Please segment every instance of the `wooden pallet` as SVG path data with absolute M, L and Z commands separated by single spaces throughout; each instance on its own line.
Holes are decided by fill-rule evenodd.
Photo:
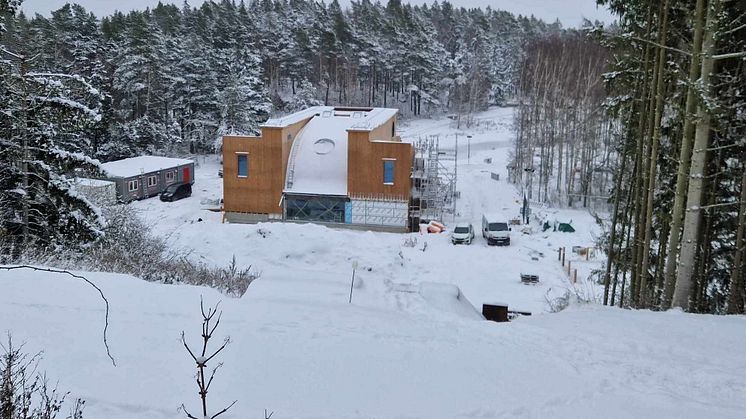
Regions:
M 521 274 L 520 277 L 522 283 L 530 285 L 537 284 L 539 283 L 539 279 L 538 275 L 526 274 Z

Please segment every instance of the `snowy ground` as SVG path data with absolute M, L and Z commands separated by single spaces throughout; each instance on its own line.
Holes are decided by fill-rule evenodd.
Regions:
M 312 280 L 345 279 L 350 275 L 352 261 L 357 260 L 364 269 L 361 275 L 381 292 L 382 299 L 399 309 L 418 311 L 425 303 L 419 295 L 400 291 L 415 288 L 422 282 L 443 282 L 457 285 L 468 299 L 479 309 L 484 302 L 504 302 L 516 309 L 540 312 L 547 311 L 546 294 L 557 296 L 573 286 L 557 259 L 557 250 L 561 245 L 568 249 L 568 259 L 583 259 L 570 253 L 571 246 L 592 246 L 597 227 L 588 212 L 577 210 L 551 210 L 550 220 L 572 221 L 578 232 L 572 234 L 553 232 L 541 233 L 538 223 L 534 223 L 535 234 L 525 235 L 515 226 L 510 247 L 489 247 L 479 234 L 482 212 L 500 212 L 509 217 L 519 217 L 520 197 L 513 185 L 505 182 L 507 158 L 510 142 L 511 108 L 498 108 L 479 115 L 481 125 L 472 129 L 456 130 L 454 122 L 447 119 L 414 121 L 402 127 L 402 137 L 409 142 L 420 136 L 439 134 L 442 147 L 451 148 L 455 146 L 455 133 L 459 133 L 459 189 L 461 193 L 456 221 L 470 221 L 477 231 L 477 240 L 470 246 L 452 246 L 448 234 L 434 235 L 380 233 L 335 229 L 309 224 L 264 223 L 255 225 L 221 224 L 221 214 L 204 210 L 222 196 L 222 180 L 217 176 L 219 165 L 215 156 L 201 158 L 195 174 L 194 194 L 191 198 L 171 203 L 150 199 L 132 204 L 152 225 L 155 232 L 167 238 L 173 246 L 187 249 L 197 258 L 209 263 L 226 264 L 234 255 L 240 264 L 249 265 L 262 272 L 264 281 L 281 281 L 301 275 Z M 595 268 L 599 268 L 602 259 L 583 263 L 578 273 L 583 291 L 597 287 L 582 280 Z M 541 285 L 525 286 L 520 283 L 520 273 L 539 274 Z M 467 152 L 466 134 L 472 135 L 470 158 Z M 499 182 L 490 177 L 491 172 L 501 173 Z M 404 246 L 406 240 L 417 241 L 414 247 Z M 485 163 L 486 158 L 492 158 L 492 163 Z
M 604 417 L 739 418 L 746 407 L 746 369 L 741 348 L 746 344 L 746 318 L 628 311 L 588 305 L 502 324 L 455 317 L 429 316 L 361 303 L 346 304 L 347 283 L 337 279 L 310 281 L 303 273 L 284 282 L 260 279 L 243 299 L 227 299 L 208 289 L 153 284 L 114 274 L 89 274 L 109 297 L 112 308 L 109 342 L 118 365 L 113 367 L 106 357 L 99 337 L 104 312 L 95 292 L 76 280 L 52 275 L 0 272 L 0 317 L 3 330 L 9 327 L 17 341 L 26 341 L 27 351 L 46 350 L 42 367 L 66 389 L 87 400 L 87 418 L 182 418 L 176 409 L 183 401 L 194 410 L 197 395 L 192 381 L 193 366 L 179 341 L 180 331 L 186 330 L 191 342 L 197 343 L 199 296 L 210 302 L 221 300 L 225 314 L 217 335 L 231 334 L 233 341 L 221 357 L 224 366 L 219 372 L 209 397 L 215 408 L 239 399 L 228 418 L 258 418 L 266 407 L 280 418 L 509 418 L 517 417 L 588 418 Z M 366 303 L 376 299 L 365 284 L 354 296 Z
M 178 418 L 180 403 L 197 410 L 192 365 L 178 338 L 184 329 L 196 344 L 200 294 L 209 302 L 221 301 L 225 313 L 218 335 L 230 334 L 233 342 L 220 357 L 223 364 L 209 395 L 214 410 L 234 400 L 240 400 L 224 418 L 261 417 L 265 408 L 280 418 L 692 417 L 741 417 L 746 406 L 746 361 L 740 348 L 746 347 L 746 318 L 628 311 L 580 304 L 558 314 L 548 314 L 545 295 L 556 296 L 572 286 L 557 260 L 556 248 L 592 245 L 597 229 L 590 215 L 582 211 L 545 209 L 544 213 L 561 221 L 574 221 L 575 234 L 513 231 L 511 247 L 488 247 L 479 235 L 474 245 L 453 247 L 447 235 L 373 233 L 298 224 L 267 223 L 256 225 L 222 224 L 220 213 L 207 211 L 222 194 L 217 159 L 208 157 L 199 160 L 193 197 L 170 204 L 151 199 L 131 204 L 173 246 L 188 250 L 195 259 L 223 265 L 235 255 L 239 264 L 250 265 L 263 273 L 241 299 L 231 299 L 205 288 L 153 284 L 115 274 L 86 274 L 103 288 L 112 305 L 110 344 L 119 366 L 109 364 L 99 338 L 104 309 L 93 290 L 71 278 L 28 272 L 0 272 L 0 330 L 8 330 L 31 351 L 45 349 L 43 368 L 74 396 L 87 399 L 86 418 Z M 478 229 L 482 211 L 518 214 L 517 191 L 504 181 L 511 109 L 495 109 L 481 115 L 481 127 L 459 130 L 459 188 L 462 194 L 457 221 L 471 221 Z M 511 307 L 535 313 L 505 325 L 483 321 L 471 307 L 494 301 L 507 302 Z M 443 146 L 456 141 L 450 120 L 415 121 L 404 126 L 404 138 L 440 133 Z M 600 290 L 584 277 L 604 260 L 580 261 L 579 291 L 593 296 Z M 359 261 L 353 303 L 348 305 L 351 264 Z M 520 284 L 521 272 L 538 274 L 542 283 L 533 287 Z M 462 138 L 472 134 L 470 158 Z M 490 172 L 500 173 L 500 181 L 491 180 Z

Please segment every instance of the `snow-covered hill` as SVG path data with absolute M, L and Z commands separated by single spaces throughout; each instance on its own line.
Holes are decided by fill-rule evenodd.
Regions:
M 582 305 L 557 314 L 544 314 L 508 323 L 495 323 L 456 316 L 436 315 L 427 310 L 405 311 L 377 304 L 376 287 L 363 275 L 363 287 L 356 289 L 353 304 L 347 304 L 348 282 L 341 277 L 329 278 L 304 272 L 285 278 L 268 277 L 255 282 L 242 299 L 225 298 L 206 288 L 152 284 L 122 275 L 88 274 L 105 292 L 112 306 L 109 343 L 118 366 L 111 366 L 100 340 L 104 309 L 94 290 L 64 275 L 0 271 L 0 328 L 11 330 L 17 342 L 25 341 L 27 351 L 45 350 L 42 367 L 63 388 L 87 400 L 86 417 L 115 419 L 184 417 L 176 409 L 184 401 L 193 411 L 197 400 L 192 363 L 178 339 L 184 329 L 191 342 L 198 343 L 200 295 L 210 304 L 220 300 L 224 317 L 215 339 L 230 335 L 233 342 L 220 357 L 222 363 L 209 397 L 214 409 L 239 399 L 227 418 L 261 417 L 265 407 L 281 418 L 358 418 L 543 417 L 566 418 L 617 417 L 738 418 L 746 407 L 746 370 L 741 349 L 746 345 L 746 318 L 630 311 Z
M 201 295 L 208 304 L 220 301 L 224 316 L 215 338 L 231 335 L 233 342 L 219 357 L 223 364 L 208 395 L 214 412 L 234 400 L 239 401 L 224 418 L 260 418 L 266 408 L 278 418 L 305 418 L 690 417 L 741 417 L 746 406 L 745 316 L 725 317 L 623 310 L 579 303 L 556 315 L 548 312 L 547 300 L 571 290 L 592 299 L 600 290 L 586 275 L 603 264 L 602 257 L 585 261 L 569 252 L 572 246 L 592 246 L 597 229 L 587 211 L 542 209 L 547 218 L 573 222 L 577 233 L 514 231 L 510 247 L 488 247 L 480 236 L 472 246 L 451 246 L 448 235 L 391 234 L 334 229 L 316 225 L 269 223 L 254 225 L 222 224 L 220 213 L 204 210 L 222 195 L 217 159 L 205 157 L 197 168 L 193 197 L 168 204 L 153 198 L 131 204 L 170 245 L 189 251 L 192 258 L 222 266 L 235 255 L 237 262 L 263 272 L 241 299 L 227 298 L 208 288 L 154 284 L 120 274 L 84 273 L 103 289 L 111 304 L 109 344 L 118 366 L 111 366 L 101 341 L 104 308 L 95 291 L 82 282 L 62 275 L 25 271 L 0 272 L 0 331 L 10 330 L 16 341 L 25 341 L 27 352 L 46 351 L 41 366 L 59 386 L 86 400 L 86 418 L 180 418 L 179 404 L 195 410 L 197 400 L 193 363 L 179 341 L 182 329 L 196 345 L 200 326 L 199 303 Z M 517 191 L 503 179 L 509 143 L 510 109 L 494 109 L 479 116 L 490 123 L 457 131 L 449 120 L 410 122 L 402 135 L 408 139 L 439 133 L 444 147 L 454 143 L 459 132 L 459 189 L 462 193 L 457 220 L 479 224 L 482 212 L 518 213 Z M 488 323 L 475 314 L 484 302 L 507 302 L 511 308 L 534 312 L 511 323 Z M 557 247 L 564 246 L 580 271 L 578 284 L 571 284 L 557 259 Z M 530 287 L 519 282 L 520 273 L 538 274 L 541 284 Z M 352 304 L 348 304 L 353 260 L 359 262 Z M 492 180 L 490 172 L 501 173 L 500 181 Z M 471 145 L 462 141 L 471 134 Z

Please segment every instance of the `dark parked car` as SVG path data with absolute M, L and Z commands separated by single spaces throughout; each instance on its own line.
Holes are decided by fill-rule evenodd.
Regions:
M 174 201 L 191 196 L 192 192 L 192 188 L 190 183 L 179 183 L 168 186 L 160 195 L 160 201 Z

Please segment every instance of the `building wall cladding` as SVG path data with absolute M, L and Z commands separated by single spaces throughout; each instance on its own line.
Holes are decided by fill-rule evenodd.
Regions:
M 271 213 L 280 212 L 279 202 L 281 197 L 283 177 L 281 173 L 282 159 L 282 146 L 278 135 L 269 135 L 265 137 L 225 136 L 223 140 L 223 159 L 224 207 L 227 212 Z M 238 177 L 238 160 L 237 155 L 241 153 L 248 153 L 248 177 Z
M 372 141 L 391 141 L 395 136 L 395 129 L 396 117 L 390 119 L 383 124 L 377 127 L 370 131 L 368 138 Z
M 348 195 L 380 195 L 396 197 L 409 196 L 411 184 L 411 172 L 413 157 L 413 149 L 411 144 L 393 141 L 369 141 L 374 132 L 353 131 L 349 132 L 348 154 Z M 393 185 L 384 184 L 383 161 L 387 159 L 395 159 L 394 172 L 394 181 Z M 389 132 L 388 139 L 392 139 Z M 388 125 L 389 131 L 392 126 Z
M 284 186 L 287 162 L 292 142 L 307 120 L 305 120 L 283 128 L 267 127 L 262 128 L 262 137 L 242 136 L 223 136 L 223 165 L 224 207 L 225 211 L 230 212 L 265 214 L 282 214 L 280 203 Z M 240 152 L 248 154 L 248 177 L 238 177 L 237 156 Z
M 373 197 L 352 197 L 348 209 L 349 212 L 347 221 L 352 224 L 373 225 L 377 225 L 403 228 L 407 226 L 408 218 L 408 202 L 399 200 L 378 200 Z

